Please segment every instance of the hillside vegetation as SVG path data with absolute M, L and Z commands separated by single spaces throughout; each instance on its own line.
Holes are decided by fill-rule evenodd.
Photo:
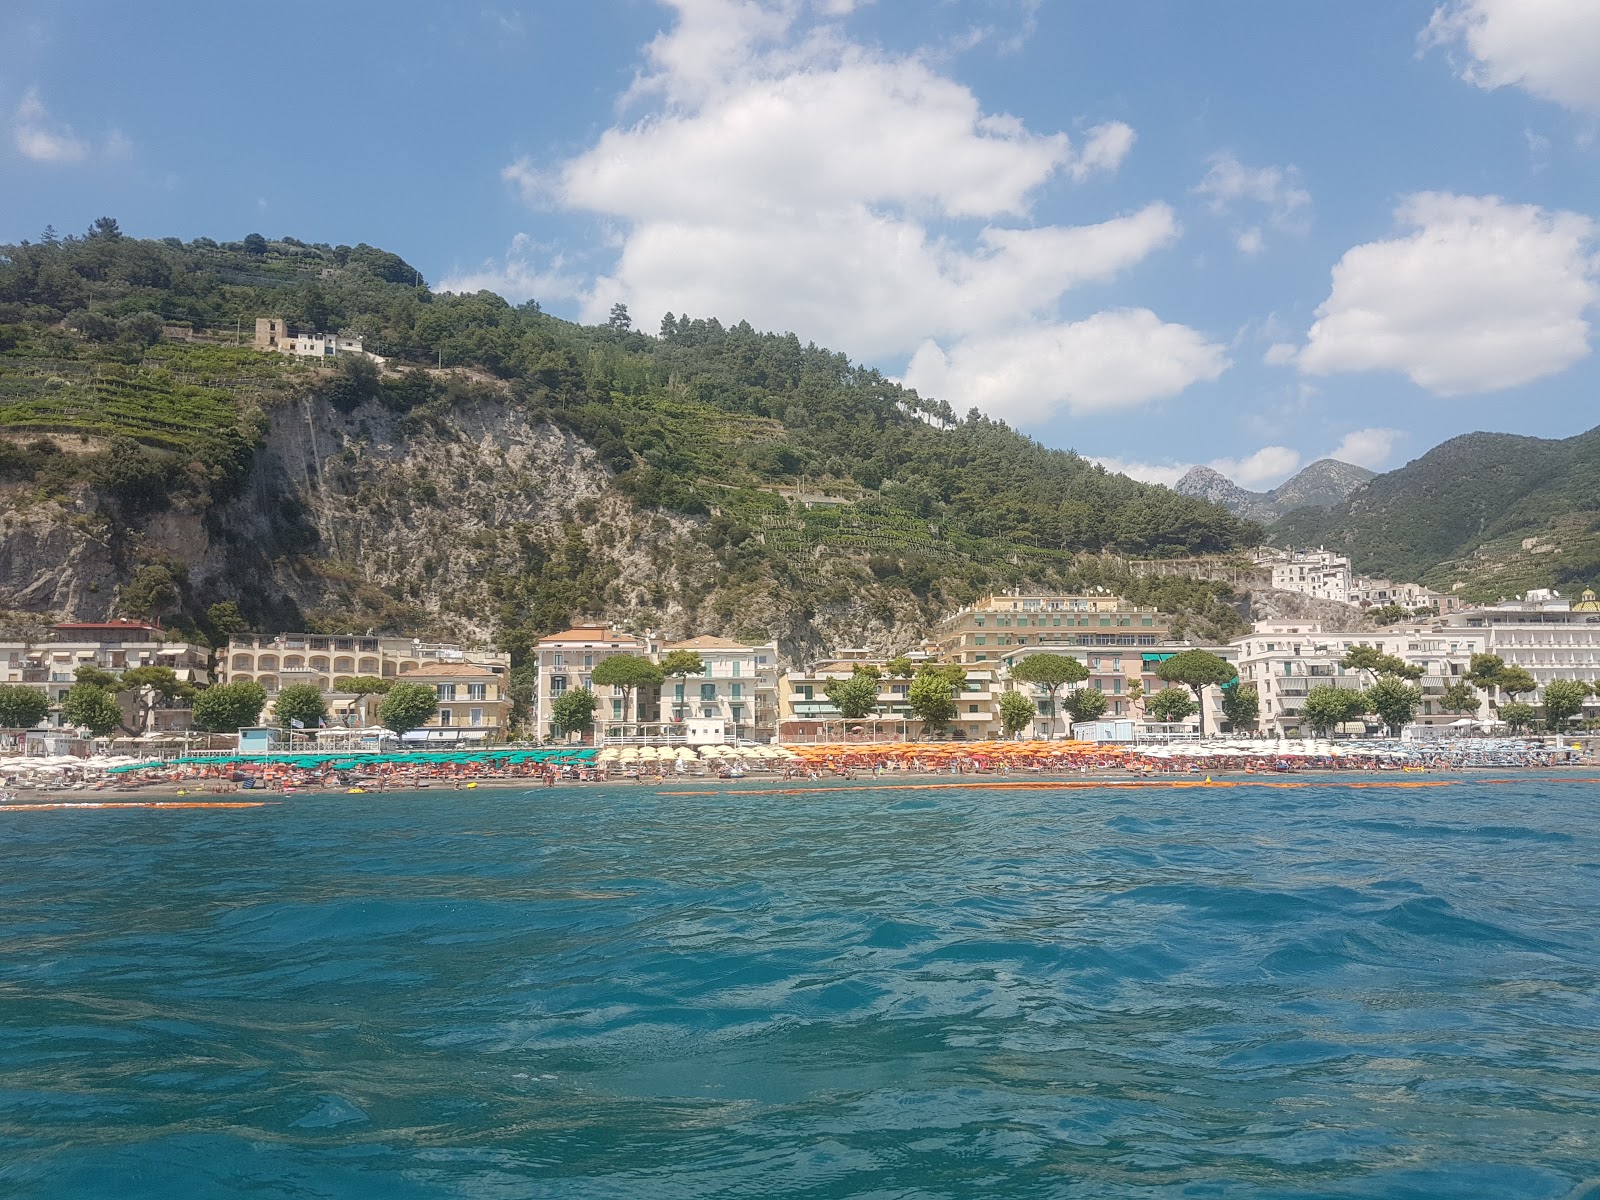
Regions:
M 1101 553 L 1143 558 L 1223 552 L 1254 543 L 1261 531 L 1216 505 L 1111 474 L 1071 452 L 1051 450 L 974 411 L 962 416 L 832 352 L 784 335 L 667 314 L 652 335 L 637 330 L 620 306 L 607 326 L 583 327 L 489 294 L 435 295 L 400 257 L 367 246 L 331 247 L 253 237 L 234 243 L 131 240 L 105 219 L 83 236 L 0 248 L 0 481 L 15 506 L 64 501 L 85 488 L 96 519 L 133 536 L 116 573 L 127 578 L 152 564 L 137 536 L 162 511 L 206 514 L 212 536 L 240 540 L 250 481 L 266 439 L 319 436 L 342 418 L 368 430 L 338 431 L 310 472 L 322 494 L 341 485 L 333 450 L 354 463 L 380 426 L 401 441 L 426 435 L 460 443 L 462 415 L 564 432 L 603 470 L 610 521 L 644 527 L 658 514 L 712 566 L 712 586 L 794 599 L 854 587 L 892 609 L 899 597 L 930 610 L 1002 584 L 1131 585 Z M 258 546 L 261 588 L 204 579 L 170 556 L 155 565 L 174 576 L 176 617 L 203 625 L 211 602 L 235 599 L 251 622 L 399 623 L 442 611 L 432 593 L 468 582 L 439 577 L 408 586 L 387 605 L 353 588 L 339 607 L 298 593 L 307 577 L 361 574 L 364 564 L 339 557 L 299 511 L 314 500 L 300 479 L 273 506 L 270 545 Z M 596 528 L 575 511 L 516 533 L 520 550 L 495 556 L 494 635 L 519 644 L 562 621 L 615 605 L 625 571 L 593 565 L 607 532 Z M 240 347 L 259 316 L 277 315 L 304 329 L 354 332 L 391 361 L 382 375 L 354 359 L 332 369 Z M 407 479 L 407 503 L 451 507 L 467 483 L 444 470 L 432 479 Z M 1231 626 L 1225 587 L 1197 584 L 1184 600 L 1195 620 Z M 683 598 L 665 598 L 659 615 L 689 611 Z M 543 480 L 501 481 L 501 487 L 547 487 Z
M 1330 510 L 1304 509 L 1290 514 L 1271 528 L 1272 539 L 1279 544 L 1326 545 L 1347 550 L 1358 569 L 1385 577 L 1421 580 L 1444 590 L 1455 586 L 1469 600 L 1491 600 L 1537 587 L 1576 588 L 1600 578 L 1600 493 L 1594 486 L 1600 475 L 1600 432 L 1599 428 L 1561 441 L 1483 432 L 1451 439 L 1400 469 L 1375 477 Z

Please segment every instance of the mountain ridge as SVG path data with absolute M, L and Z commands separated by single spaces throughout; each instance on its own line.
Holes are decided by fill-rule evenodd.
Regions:
M 1173 487 L 1180 494 L 1221 504 L 1240 517 L 1270 523 L 1301 507 L 1329 507 L 1341 501 L 1352 491 L 1373 477 L 1375 472 L 1336 459 L 1324 458 L 1311 463 L 1276 488 L 1266 492 L 1253 492 L 1243 488 L 1213 468 L 1202 466 L 1191 468 Z

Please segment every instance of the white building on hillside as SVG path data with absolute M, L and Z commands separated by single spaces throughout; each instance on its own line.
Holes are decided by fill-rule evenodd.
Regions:
M 1320 548 L 1316 550 L 1292 550 L 1261 561 L 1261 565 L 1270 566 L 1272 573 L 1272 588 L 1295 592 L 1316 598 L 1351 603 L 1352 566 L 1348 557 Z

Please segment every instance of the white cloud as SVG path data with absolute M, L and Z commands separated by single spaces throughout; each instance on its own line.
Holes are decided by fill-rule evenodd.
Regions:
M 1301 235 L 1308 230 L 1311 195 L 1301 184 L 1298 168 L 1291 166 L 1247 167 L 1231 154 L 1213 155 L 1206 177 L 1191 190 L 1207 200 L 1210 211 L 1222 217 L 1243 206 L 1265 207 L 1267 217 L 1273 228 Z M 1259 224 L 1238 231 L 1235 241 L 1239 252 L 1253 256 L 1265 249 L 1265 238 Z
M 1325 456 L 1330 458 L 1375 470 L 1384 467 L 1389 461 L 1395 442 L 1405 436 L 1402 431 L 1388 428 L 1367 428 L 1347 433 L 1339 444 Z
M 1294 473 L 1303 460 L 1301 454 L 1288 446 L 1265 446 L 1244 458 L 1216 458 L 1204 464 L 1247 490 L 1260 490 L 1274 486 Z M 1141 481 L 1172 487 L 1199 463 L 1151 463 L 1107 457 L 1093 459 L 1107 470 L 1124 474 Z
M 961 408 L 993 396 L 1011 414 L 1025 407 L 988 381 L 988 356 L 1001 340 L 1049 354 L 1062 340 L 1114 359 L 1123 343 L 1087 348 L 1084 339 L 1128 333 L 1125 313 L 1066 322 L 1057 307 L 1068 290 L 1118 276 L 1180 236 L 1171 206 L 1158 202 L 1092 225 L 1039 225 L 1030 215 L 1042 188 L 1117 170 L 1134 145 L 1134 130 L 1117 121 L 1098 125 L 1079 138 L 1032 130 L 1015 117 L 985 112 L 971 89 L 943 75 L 924 56 L 887 54 L 851 42 L 831 18 L 851 6 L 821 0 L 671 0 L 677 22 L 647 46 L 647 67 L 625 100 L 647 104 L 646 115 L 608 128 L 586 152 L 552 166 L 518 159 L 503 172 L 531 203 L 598 215 L 619 240 L 616 261 L 585 290 L 582 317 L 598 321 L 620 300 L 647 324 L 664 311 L 749 321 L 758 328 L 789 330 L 873 360 L 919 352 L 924 381 L 941 360 L 939 397 Z M 1057 389 L 1031 410 L 1133 403 L 1174 390 L 1152 380 L 1206 378 L 1221 355 L 1192 330 L 1163 325 L 1163 335 L 1145 338 L 1149 353 L 1176 353 L 1173 362 L 1138 362 L 1134 381 Z
M 119 160 L 131 157 L 134 144 L 118 130 L 110 130 L 98 143 L 78 136 L 71 126 L 53 119 L 37 88 L 28 88 L 13 115 L 12 130 L 14 144 L 21 155 L 35 162 L 57 165 L 72 165 L 94 160 Z
M 1401 225 L 1413 230 L 1408 236 L 1356 246 L 1333 268 L 1331 295 L 1320 307 L 1298 360 L 1301 371 L 1317 374 L 1384 369 L 1403 373 L 1419 386 L 1442 396 L 1509 388 L 1565 369 L 1589 354 L 1587 311 L 1600 296 L 1593 279 L 1595 223 L 1581 214 L 1506 203 L 1498 198 L 1426 193 L 1409 197 L 1396 212 Z
M 1600 6 L 1592 0 L 1450 0 L 1437 8 L 1420 38 L 1425 47 L 1442 46 L 1466 54 L 1459 67 L 1461 78 L 1485 90 L 1515 85 L 1536 96 L 1576 110 L 1600 113 Z
M 1263 361 L 1269 365 L 1285 365 L 1293 363 L 1299 354 L 1299 348 L 1292 343 L 1278 342 L 1270 345 L 1263 355 Z
M 70 126 L 53 122 L 37 88 L 30 88 L 24 95 L 14 114 L 12 126 L 15 147 L 25 157 L 36 162 L 56 164 L 72 164 L 84 161 L 90 154 L 90 145 L 75 135 Z
M 1050 324 L 965 339 L 948 353 L 930 340 L 912 357 L 904 382 L 925 396 L 958 397 L 995 416 L 1022 424 L 1040 423 L 1062 410 L 1079 414 L 1133 406 L 1177 394 L 1196 381 L 1217 379 L 1229 364 L 1223 348 L 1183 325 L 1164 323 L 1148 309 L 1103 312 L 1077 322 Z
M 1248 490 L 1263 491 L 1275 487 L 1290 477 L 1309 460 L 1296 449 L 1279 445 L 1269 445 L 1241 458 L 1215 458 L 1203 464 Z M 1384 428 L 1368 428 L 1349 432 L 1333 449 L 1317 458 L 1326 457 L 1376 470 L 1388 464 L 1395 442 L 1405 436 L 1402 431 Z M 1092 460 L 1112 471 L 1143 481 L 1172 487 L 1198 464 L 1191 462 L 1154 463 L 1110 457 L 1097 457 Z
M 564 269 L 565 261 L 560 254 L 550 254 L 547 262 L 541 263 L 537 255 L 550 251 L 548 247 L 535 245 L 526 233 L 517 233 L 506 254 L 499 260 L 487 260 L 475 270 L 457 270 L 436 284 L 435 291 L 468 294 L 483 290 L 492 291 L 517 304 L 532 299 L 543 301 L 574 299 L 584 294 L 585 281 Z

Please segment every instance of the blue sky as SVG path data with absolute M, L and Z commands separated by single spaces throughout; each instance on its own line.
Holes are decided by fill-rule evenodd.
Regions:
M 1359 0 L 1331 6 L 1240 0 L 1120 0 L 1116 4 L 1010 0 L 625 0 L 595 4 L 285 3 L 271 6 L 11 0 L 0 13 L 0 241 L 80 228 L 108 213 L 134 235 L 235 238 L 249 232 L 391 248 L 440 286 L 537 297 L 548 311 L 593 321 L 621 299 L 646 330 L 667 310 L 792 331 L 873 364 L 963 411 L 977 406 L 1040 438 L 1163 482 L 1207 462 L 1251 487 L 1266 487 L 1330 451 L 1378 469 L 1398 465 L 1447 437 L 1480 428 L 1564 437 L 1600 422 L 1590 325 L 1597 299 L 1600 7 L 1591 0 Z

